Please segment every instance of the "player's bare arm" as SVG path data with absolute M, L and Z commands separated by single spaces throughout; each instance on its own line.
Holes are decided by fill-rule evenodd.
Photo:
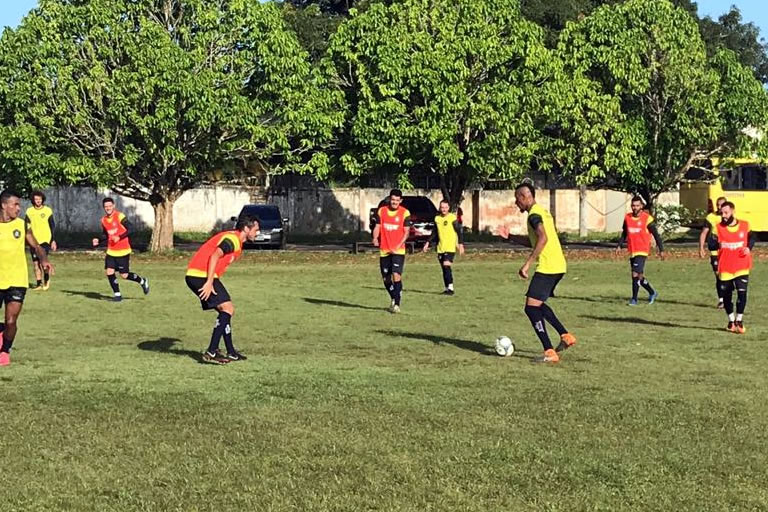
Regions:
M 706 258 L 705 244 L 710 231 L 708 224 L 702 230 L 699 239 L 699 254 L 700 258 Z
M 548 238 L 543 223 L 537 224 L 536 231 L 537 239 L 536 244 L 524 264 L 520 269 L 518 273 L 522 279 L 528 279 L 528 272 L 531 264 L 536 260 L 543 250 L 546 245 Z

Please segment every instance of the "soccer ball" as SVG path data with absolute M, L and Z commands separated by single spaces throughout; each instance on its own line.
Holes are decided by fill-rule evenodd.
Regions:
M 495 344 L 495 350 L 497 354 L 503 357 L 511 356 L 515 352 L 515 347 L 512 341 L 509 337 L 505 336 L 501 336 L 496 339 Z

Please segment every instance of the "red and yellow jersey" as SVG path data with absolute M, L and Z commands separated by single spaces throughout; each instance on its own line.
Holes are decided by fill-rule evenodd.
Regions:
M 726 226 L 722 224 L 717 224 L 717 236 L 719 244 L 718 261 L 718 272 L 721 280 L 731 280 L 737 277 L 748 275 L 752 267 L 752 258 L 751 253 L 745 254 L 745 249 L 748 248 L 750 232 L 749 223 L 740 219 L 735 226 Z
M 186 276 L 201 277 L 206 278 L 208 266 L 211 257 L 223 242 L 232 247 L 232 252 L 226 252 L 218 261 L 215 268 L 214 278 L 220 278 L 226 271 L 230 264 L 239 258 L 242 253 L 242 244 L 238 231 L 223 231 L 213 236 L 200 247 L 190 260 L 187 269 Z
M 655 219 L 646 211 L 641 211 L 637 217 L 634 217 L 631 212 L 626 215 L 624 220 L 627 233 L 627 247 L 631 257 L 638 256 L 648 256 L 650 252 L 650 246 L 651 234 L 648 227 Z
M 127 236 L 117 241 L 113 241 L 113 236 L 121 236 L 127 232 L 127 228 L 123 225 L 123 221 L 126 219 L 125 215 L 115 209 L 112 214 L 108 216 L 103 216 L 101 220 L 102 227 L 107 237 L 107 255 L 118 257 L 127 255 L 132 252 L 129 238 Z
M 386 205 L 379 208 L 377 213 L 380 225 L 380 255 L 385 256 L 392 254 L 406 254 L 405 244 L 402 243 L 410 227 L 406 225 L 406 221 L 410 216 L 410 212 L 401 205 L 393 211 Z

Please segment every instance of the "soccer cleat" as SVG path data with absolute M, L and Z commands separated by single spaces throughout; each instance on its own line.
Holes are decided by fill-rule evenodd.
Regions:
M 446 295 L 451 296 L 455 294 L 454 290 L 449 289 L 445 289 L 443 293 L 443 295 Z
M 649 296 L 648 303 L 650 304 L 654 304 L 658 296 L 658 292 L 655 292 L 655 291 Z
M 145 295 L 149 294 L 150 290 L 150 288 L 148 278 L 144 278 L 142 281 L 141 285 L 144 295 Z
M 395 304 L 391 306 L 389 310 L 392 314 L 397 314 L 401 312 L 400 307 L 399 305 Z
M 246 356 L 236 351 L 232 352 L 227 353 L 226 358 L 230 360 L 231 361 L 244 361 L 248 359 Z
M 231 360 L 224 356 L 218 351 L 212 353 L 212 352 L 205 351 L 202 356 L 202 360 L 208 363 L 222 365 L 229 363 Z
M 549 349 L 544 352 L 544 354 L 533 359 L 533 363 L 559 363 L 559 357 L 556 351 L 552 349 Z
M 733 333 L 737 333 L 737 329 L 734 321 L 729 321 L 727 326 L 726 329 L 728 331 Z
M 637 299 L 632 299 L 628 302 L 628 306 L 637 306 L 638 304 L 638 303 Z
M 6 366 L 10 365 L 10 356 L 8 352 L 0 352 L 0 366 Z
M 114 295 L 112 299 L 113 302 L 120 302 L 124 299 L 122 299 L 122 295 Z
M 736 321 L 734 324 L 735 329 L 736 330 L 732 331 L 738 334 L 745 334 L 746 330 L 744 326 L 742 321 Z
M 39 284 L 36 284 L 36 285 L 29 288 L 32 291 L 40 291 L 44 290 L 44 289 L 43 285 Z
M 50 289 L 50 279 L 44 283 L 42 287 L 43 290 L 46 291 Z
M 561 342 L 555 350 L 557 353 L 562 352 L 576 344 L 576 338 L 570 333 L 566 333 L 561 336 Z

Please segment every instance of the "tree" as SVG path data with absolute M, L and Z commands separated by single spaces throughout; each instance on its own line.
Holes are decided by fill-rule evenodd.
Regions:
M 322 170 L 328 159 L 314 149 L 327 143 L 343 117 L 340 95 L 325 87 L 292 32 L 286 28 L 278 7 L 253 0 L 222 2 L 190 0 L 43 0 L 16 31 L 6 31 L 0 41 L 0 74 L 9 78 L 0 85 L 0 100 L 4 109 L 0 156 L 3 165 L 33 176 L 37 185 L 63 178 L 109 186 L 124 195 L 151 202 L 156 215 L 150 248 L 154 251 L 173 247 L 173 205 L 183 192 L 199 184 L 211 171 L 223 169 L 235 173 L 240 161 L 259 159 L 274 169 Z M 38 166 L 46 170 L 44 174 L 35 174 Z
M 732 6 L 728 12 L 722 15 L 715 21 L 709 17 L 702 18 L 699 23 L 702 35 L 710 55 L 714 55 L 719 49 L 726 48 L 734 51 L 740 63 L 754 71 L 755 77 L 764 84 L 768 83 L 768 44 L 760 36 L 760 29 L 752 23 L 743 23 L 741 12 L 736 6 Z
M 550 84 L 558 80 L 551 53 L 544 47 L 542 30 L 533 23 L 522 18 L 515 2 L 510 0 L 405 0 L 388 6 L 374 2 L 364 13 L 354 13 L 340 27 L 331 42 L 327 63 L 333 66 L 339 83 L 346 93 L 349 106 L 347 124 L 351 149 L 342 159 L 345 169 L 356 176 L 373 169 L 390 167 L 398 170 L 401 184 L 408 187 L 410 174 L 418 169 L 439 175 L 444 196 L 455 206 L 461 202 L 463 192 L 470 183 L 491 178 L 516 178 L 529 170 L 533 157 L 540 150 L 541 132 L 556 103 L 549 98 Z
M 586 76 L 592 84 L 586 89 L 603 96 L 613 97 L 618 101 L 619 111 L 615 117 L 606 119 L 600 131 L 611 135 L 595 153 L 598 162 L 582 180 L 642 194 L 651 204 L 661 192 L 674 188 L 690 167 L 702 158 L 731 155 L 760 149 L 761 141 L 744 133 L 748 127 L 762 128 L 768 125 L 768 97 L 760 84 L 729 50 L 721 50 L 712 60 L 708 58 L 694 19 L 667 0 L 630 0 L 625 3 L 600 8 L 578 23 L 570 23 L 561 35 L 558 53 L 574 76 Z

